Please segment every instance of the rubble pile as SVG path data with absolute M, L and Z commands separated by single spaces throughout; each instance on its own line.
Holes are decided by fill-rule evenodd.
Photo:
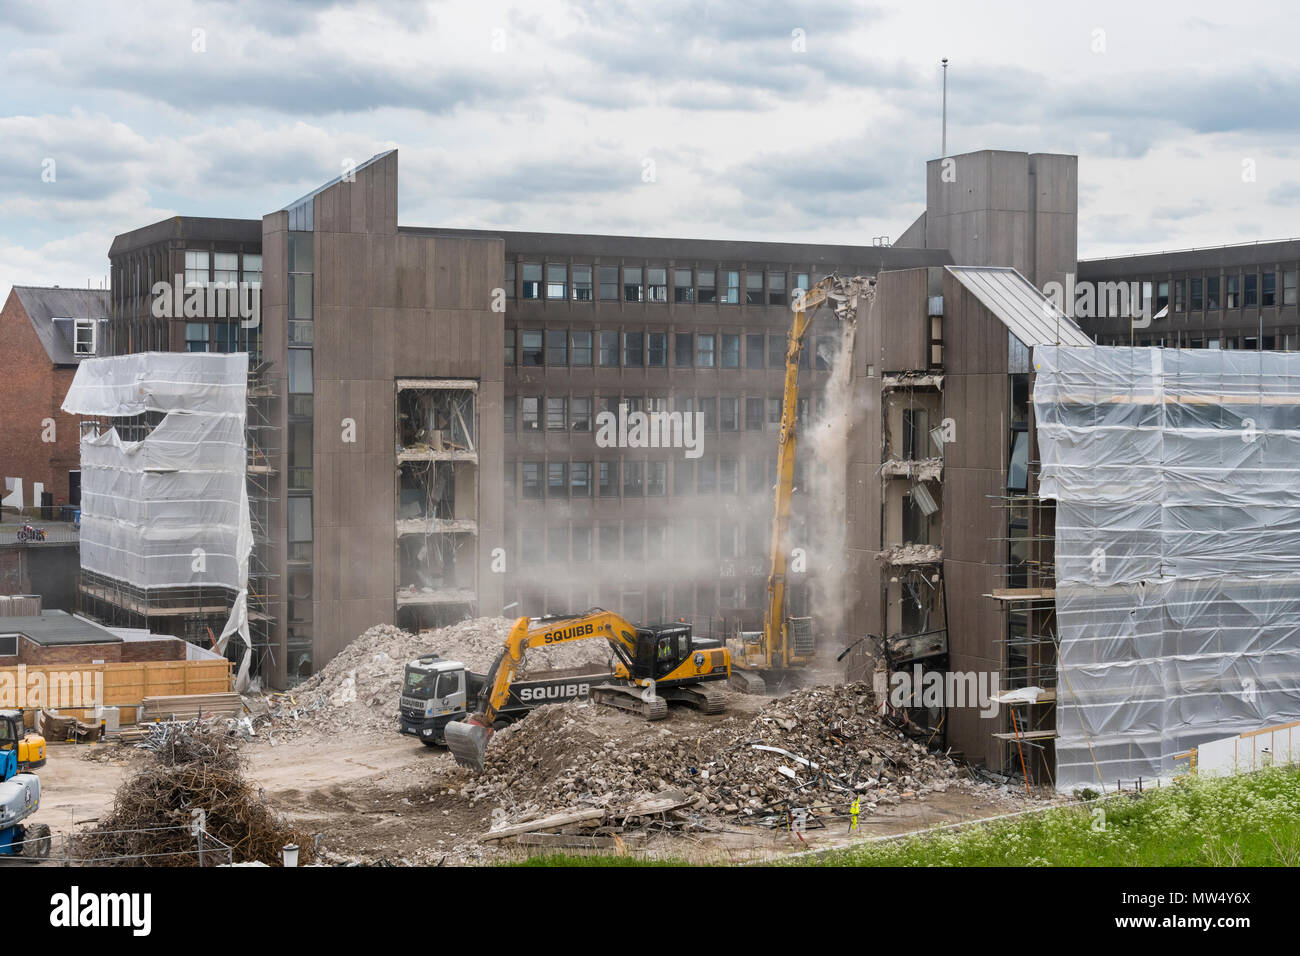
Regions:
M 302 862 L 312 861 L 314 837 L 282 821 L 262 800 L 246 780 L 237 744 L 224 728 L 215 730 L 196 720 L 155 725 L 138 747 L 148 753 L 147 763 L 118 787 L 112 811 L 98 821 L 97 827 L 69 837 L 69 855 L 88 863 L 129 866 L 198 866 L 200 843 L 191 829 L 194 809 L 203 810 L 206 853 L 205 863 L 259 861 L 268 865 L 278 865 L 285 844 L 298 844 Z
M 634 716 L 597 711 L 596 705 L 578 702 L 544 707 L 495 735 L 488 749 L 484 775 L 467 780 L 461 792 L 468 797 L 558 808 L 585 806 L 616 807 L 673 787 L 695 798 L 695 810 L 758 821 L 783 815 L 794 807 L 813 807 L 819 814 L 844 815 L 856 796 L 864 813 L 963 783 L 962 772 L 948 757 L 930 752 L 884 722 L 877 713 L 869 684 L 803 689 L 769 703 L 751 720 L 729 717 L 701 735 L 678 737 L 668 727 L 650 728 Z
M 431 654 L 460 661 L 479 674 L 488 671 L 500 652 L 514 619 L 477 617 L 438 629 L 414 634 L 391 625 L 374 625 L 346 646 L 326 666 L 287 695 L 277 695 L 270 704 L 272 734 L 298 735 L 306 733 L 391 733 L 395 730 L 404 668 L 408 661 Z M 528 649 L 519 674 L 582 665 L 606 665 L 611 652 L 606 642 L 593 640 L 551 648 Z

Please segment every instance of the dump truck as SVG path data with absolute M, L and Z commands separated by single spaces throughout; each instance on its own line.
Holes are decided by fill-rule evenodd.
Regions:
M 446 746 L 445 729 L 448 723 L 465 719 L 476 704 L 487 682 L 487 676 L 469 670 L 463 662 L 431 654 L 406 663 L 399 709 L 399 732 L 418 738 L 426 746 Z M 508 700 L 499 711 L 496 722 L 499 727 L 522 717 L 537 706 L 591 698 L 592 688 L 615 679 L 613 673 L 596 665 L 548 671 L 534 678 L 517 680 L 510 683 Z

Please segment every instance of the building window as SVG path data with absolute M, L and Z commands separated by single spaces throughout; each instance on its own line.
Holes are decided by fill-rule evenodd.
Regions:
M 749 459 L 746 463 L 746 491 L 750 494 L 759 494 L 769 489 L 766 478 L 766 461 L 762 459 Z M 761 530 L 755 533 L 754 541 L 759 541 L 764 537 Z M 757 548 L 751 548 L 751 553 L 761 553 L 761 545 Z
M 1169 283 L 1167 280 L 1156 283 L 1157 293 L 1155 306 L 1157 311 L 1165 308 L 1169 302 Z
M 760 369 L 765 367 L 765 336 L 761 334 L 748 334 L 746 338 L 746 367 L 750 369 Z
M 591 416 L 591 399 L 587 397 L 573 397 L 571 403 L 572 429 L 577 432 L 591 432 L 592 421 Z
M 288 368 L 289 390 L 290 394 L 309 394 L 313 393 L 312 356 L 312 350 L 306 349 L 290 348 L 288 352 Z
M 627 523 L 623 529 L 623 554 L 625 559 L 639 561 L 644 560 L 643 543 L 643 526 L 639 523 Z
M 540 431 L 540 410 L 541 398 L 537 396 L 520 396 L 522 427 L 524 431 Z
M 514 261 L 508 261 L 505 263 L 504 276 L 504 288 L 506 297 L 512 299 L 516 297 L 516 265 Z
M 1244 276 L 1244 286 L 1243 303 L 1244 307 L 1256 307 L 1258 304 L 1258 275 L 1252 273 Z
M 96 320 L 77 318 L 74 324 L 74 352 L 78 355 L 94 355 L 96 351 Z
M 615 331 L 601 331 L 599 335 L 599 365 L 603 367 L 617 367 L 619 363 L 619 333 Z
M 302 543 L 309 543 L 313 541 L 312 503 L 311 497 L 289 497 L 288 502 L 287 531 L 289 544 Z
M 569 558 L 569 527 L 565 525 L 555 525 L 548 528 L 547 533 L 547 560 L 552 563 L 566 563 Z
M 773 272 L 769 271 L 767 275 L 768 281 L 768 305 L 787 305 L 786 282 L 786 273 L 782 272 Z
M 603 461 L 598 464 L 599 490 L 600 497 L 618 497 L 618 462 Z
M 1240 286 L 1240 276 L 1227 276 L 1225 285 L 1226 289 L 1225 300 L 1225 304 L 1226 308 L 1231 309 L 1239 308 L 1241 303 Z
M 639 461 L 623 461 L 623 497 L 642 497 L 642 473 L 643 463 Z
M 207 323 L 186 323 L 185 330 L 186 352 L 207 352 L 209 348 L 209 331 Z
M 250 284 L 255 284 L 260 287 L 262 276 L 262 256 L 259 254 L 244 254 L 242 267 L 243 269 L 243 281 Z
M 720 429 L 725 432 L 739 431 L 739 400 L 735 397 L 723 396 L 719 401 Z
M 214 284 L 219 283 L 226 288 L 236 288 L 238 281 L 238 253 L 213 253 L 213 278 Z
M 710 432 L 717 431 L 717 399 L 713 397 L 703 397 L 699 399 L 699 410 L 703 417 L 702 421 L 703 429 Z
M 566 300 L 568 295 L 567 280 L 567 266 L 563 264 L 553 264 L 546 264 L 546 299 L 551 300 Z
M 676 332 L 674 336 L 674 350 L 675 354 L 674 365 L 680 368 L 692 366 L 692 360 L 694 344 L 692 333 Z
M 667 334 L 663 332 L 649 332 L 646 337 L 647 343 L 647 366 L 652 367 L 666 367 L 666 352 Z
M 694 460 L 680 458 L 675 460 L 674 471 L 674 494 L 679 496 L 692 493 L 694 486 Z
M 522 365 L 528 367 L 541 367 L 544 361 L 543 334 L 542 330 L 522 330 L 521 338 Z
M 768 343 L 768 366 L 772 368 L 785 368 L 786 340 L 785 336 L 774 334 L 767 335 Z
M 739 304 L 740 300 L 740 273 L 737 271 L 725 271 L 726 288 L 724 302 L 727 304 Z
M 716 490 L 717 460 L 712 458 L 701 458 L 696 463 L 696 484 L 697 492 L 701 494 L 711 494 Z M 699 527 L 703 529 L 707 526 L 707 522 L 702 522 Z
M 1219 276 L 1206 278 L 1206 309 L 1211 310 L 1216 310 L 1220 308 L 1219 301 Z
M 624 343 L 623 366 L 628 367 L 639 368 L 644 366 L 644 350 L 645 334 L 641 332 L 626 332 L 624 336 Z
M 761 272 L 749 270 L 746 274 L 746 296 L 745 301 L 747 305 L 760 305 L 764 304 L 763 289 L 763 276 Z
M 592 267 L 588 265 L 573 265 L 572 270 L 573 300 L 578 301 L 591 301 L 593 297 L 593 282 Z
M 567 404 L 567 397 L 547 397 L 546 402 L 546 424 L 547 430 L 565 431 L 568 427 Z
M 745 424 L 746 430 L 762 431 L 764 423 L 764 400 L 760 398 L 746 398 L 745 413 Z
M 516 363 L 516 333 L 514 329 L 504 329 L 504 363 L 507 368 L 513 367 Z
M 1296 291 L 1297 273 L 1295 270 L 1283 271 L 1283 305 L 1295 305 L 1297 301 Z
M 1185 296 L 1186 280 L 1180 279 L 1174 282 L 1175 296 L 1175 304 L 1174 308 L 1175 312 L 1181 312 L 1185 311 Z M 1249 277 L 1247 277 L 1247 284 L 1249 288 Z
M 647 302 L 667 303 L 667 270 L 663 268 L 649 268 L 647 272 Z
M 703 368 L 715 368 L 715 344 L 716 338 L 714 334 L 703 333 L 696 335 L 696 367 Z
M 703 304 L 717 303 L 716 273 L 714 270 L 702 270 L 697 271 L 698 279 L 698 303 Z
M 1268 307 L 1276 305 L 1275 285 L 1276 279 L 1276 273 L 1272 272 L 1266 272 L 1262 274 L 1260 305 L 1264 307 Z
M 690 304 L 693 300 L 692 273 L 691 269 L 675 269 L 674 274 L 674 302 Z
M 546 365 L 551 366 L 568 366 L 568 341 L 569 337 L 567 329 L 549 329 L 545 331 L 546 354 Z
M 1194 278 L 1190 280 L 1190 305 L 1192 311 L 1200 311 L 1204 308 L 1203 285 L 1203 279 L 1199 278 Z
M 514 432 L 516 428 L 516 414 L 517 400 L 515 396 L 507 396 L 503 402 L 503 427 L 506 434 L 510 434 Z
M 768 417 L 769 424 L 775 425 L 779 425 L 781 421 L 783 411 L 781 398 L 773 397 L 767 399 Z
M 576 367 L 587 367 L 592 365 L 593 353 L 593 337 L 591 331 L 575 331 L 572 335 L 572 341 L 571 364 Z
M 601 300 L 615 300 L 619 299 L 618 278 L 618 266 L 600 266 L 598 270 L 599 278 L 599 294 Z
M 522 462 L 522 497 L 526 499 L 539 499 L 541 495 L 540 474 L 540 462 Z
M 623 271 L 624 301 L 638 303 L 644 301 L 644 291 L 642 286 L 641 269 L 637 267 L 625 267 Z
M 793 287 L 802 290 L 806 292 L 810 287 L 809 278 L 809 273 L 795 273 Z
M 740 368 L 740 336 L 736 334 L 721 334 L 721 368 Z
M 591 462 L 574 462 L 570 467 L 570 485 L 572 497 L 589 497 L 591 493 L 590 483 L 591 477 Z
M 186 250 L 185 255 L 185 286 L 204 286 L 208 284 L 210 276 L 209 268 L 210 264 L 210 254 L 203 250 Z
M 646 462 L 646 483 L 645 492 L 647 496 L 654 497 L 665 496 L 667 488 L 667 463 L 661 460 Z
M 719 489 L 721 493 L 734 495 L 739 493 L 739 461 L 734 459 L 722 459 L 719 464 Z
M 547 467 L 547 498 L 568 498 L 567 462 L 548 462 Z
M 535 564 L 540 562 L 542 558 L 542 528 L 525 528 L 520 530 L 520 557 L 521 563 L 530 564 Z
M 1013 441 L 1007 476 L 1007 489 L 1012 490 L 1025 491 L 1027 487 L 1028 457 L 1029 436 L 1027 431 L 1018 430 L 1013 432 L 1012 441 Z
M 541 298 L 542 264 L 524 263 L 522 267 L 522 298 L 526 300 L 536 300 Z

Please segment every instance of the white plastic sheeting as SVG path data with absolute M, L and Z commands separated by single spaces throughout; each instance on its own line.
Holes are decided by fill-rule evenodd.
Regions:
M 124 442 L 114 428 L 81 441 L 82 483 L 80 547 L 82 568 L 144 589 L 201 586 L 226 587 L 236 595 L 231 615 L 217 642 L 223 653 L 230 636 L 237 632 L 250 649 L 247 615 L 247 584 L 252 538 L 246 483 L 245 419 L 248 358 L 245 353 L 141 353 L 82 361 L 62 407 L 65 412 L 81 416 L 129 417 L 148 412 L 164 413 L 162 421 L 140 442 Z M 239 680 L 245 679 L 250 654 L 246 651 Z
M 1172 774 L 1174 755 L 1204 742 L 1300 717 L 1300 383 L 1300 353 L 1045 346 L 1034 349 L 1034 400 L 1041 460 L 1040 497 L 1056 499 L 1056 600 L 1060 648 L 1057 715 L 1057 785 L 1063 788 Z

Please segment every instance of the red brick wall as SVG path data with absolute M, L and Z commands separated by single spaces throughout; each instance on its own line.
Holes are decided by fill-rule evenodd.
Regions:
M 18 663 L 31 665 L 44 664 L 88 664 L 99 659 L 107 663 L 117 663 L 121 661 L 121 650 L 123 644 L 118 643 L 87 645 L 64 645 L 44 647 L 24 638 L 20 640 L 19 658 Z
M 24 504 L 32 505 L 32 483 L 42 483 L 56 504 L 68 499 L 68 470 L 76 468 L 79 458 L 79 440 L 77 419 L 58 410 L 76 370 L 54 369 L 17 295 L 12 289 L 0 313 L 0 362 L 4 370 L 4 413 L 0 417 L 0 477 L 22 477 Z M 42 419 L 53 417 L 57 442 L 42 442 Z
M 164 638 L 159 640 L 125 642 L 121 646 L 121 654 L 120 658 L 122 662 L 166 661 L 186 660 L 186 649 L 184 641 L 171 638 Z

